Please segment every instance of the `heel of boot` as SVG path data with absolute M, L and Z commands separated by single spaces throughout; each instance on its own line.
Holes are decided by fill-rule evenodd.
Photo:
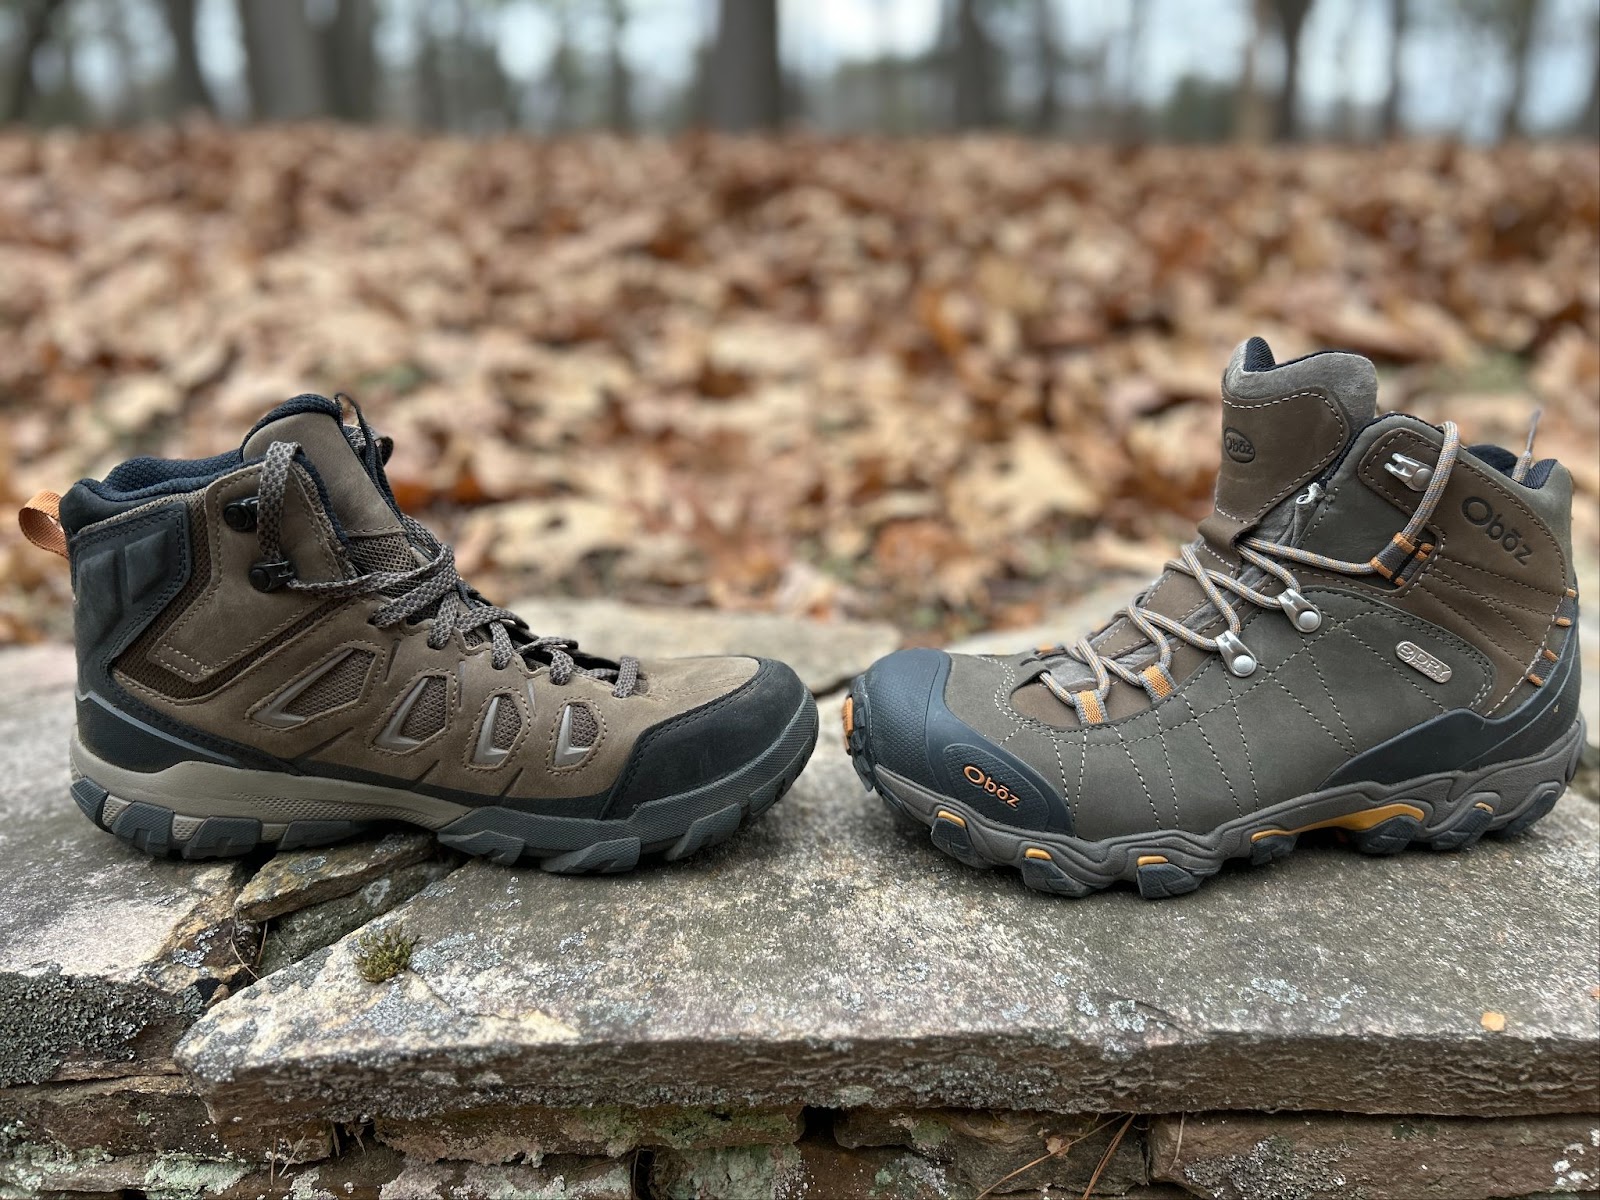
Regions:
M 1545 755 L 1487 770 L 1474 781 L 1474 800 L 1491 806 L 1495 812 L 1486 823 L 1485 834 L 1500 837 L 1514 837 L 1522 834 L 1551 811 L 1577 773 L 1586 741 L 1586 724 L 1581 714 L 1568 731 Z

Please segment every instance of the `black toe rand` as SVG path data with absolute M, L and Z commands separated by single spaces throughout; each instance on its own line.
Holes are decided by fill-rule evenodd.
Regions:
M 758 659 L 759 666 L 752 677 L 733 691 L 650 727 L 641 735 L 615 785 L 605 815 L 609 819 L 623 819 L 640 804 L 686 792 L 736 771 L 768 750 L 788 727 L 802 706 L 811 702 L 809 691 L 790 667 L 776 660 Z
M 939 794 L 948 796 L 1007 826 L 1072 834 L 1071 816 L 1064 801 L 1029 764 L 958 719 L 946 705 L 945 691 L 952 665 L 951 655 L 938 649 L 910 649 L 891 654 L 874 665 L 860 682 L 866 698 L 868 756 L 873 764 Z

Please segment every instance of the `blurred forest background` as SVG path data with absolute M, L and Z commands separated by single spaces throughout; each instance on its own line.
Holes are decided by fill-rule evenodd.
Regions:
M 1541 445 L 1575 470 L 1582 574 L 1595 578 L 1600 498 L 1600 0 L 0 0 L 0 502 L 11 505 L 140 452 L 203 456 L 232 444 L 265 408 L 299 391 L 351 391 L 398 446 L 391 470 L 400 500 L 457 542 L 464 568 L 497 600 L 532 591 L 893 619 L 922 641 L 1036 617 L 1114 572 L 1152 573 L 1206 505 L 1216 461 L 1216 380 L 1233 344 L 1258 332 L 1284 357 L 1331 345 L 1368 353 L 1380 364 L 1383 406 L 1458 420 L 1468 438 L 1519 446 L 1534 408 L 1544 408 Z M 63 564 L 26 546 L 9 520 L 0 526 L 0 642 L 64 634 L 71 620 Z

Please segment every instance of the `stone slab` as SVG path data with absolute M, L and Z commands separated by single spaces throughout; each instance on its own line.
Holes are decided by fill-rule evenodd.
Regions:
M 335 846 L 277 853 L 261 866 L 239 894 L 234 911 L 247 920 L 260 921 L 353 893 L 367 884 L 434 855 L 438 845 L 429 833 L 416 831 L 394 831 L 377 838 L 364 838 Z
M 1254 1200 L 1262 1196 L 1292 1196 L 1299 1200 L 1327 1200 L 1359 1194 L 1365 1200 L 1474 1200 L 1600 1191 L 1600 1115 L 1526 1118 L 1410 1118 L 1371 1116 L 1207 1113 L 1156 1118 L 1148 1134 L 1149 1160 L 1153 1179 L 1179 1184 L 1213 1200 Z
M 1003 1194 L 1054 1188 L 1080 1195 L 1093 1180 L 1097 1194 L 1118 1195 L 1147 1182 L 1141 1132 L 1132 1120 L 1119 1114 L 1060 1114 L 990 1110 L 903 1110 L 855 1109 L 839 1115 L 832 1130 L 836 1143 L 848 1149 L 867 1147 L 908 1147 L 925 1159 L 939 1165 L 950 1180 L 974 1192 Z
M 538 1162 L 550 1154 L 619 1156 L 640 1147 L 698 1150 L 740 1146 L 789 1144 L 798 1140 L 803 1130 L 800 1108 L 718 1110 L 683 1108 L 627 1109 L 612 1105 L 560 1109 L 526 1105 L 444 1114 L 413 1120 L 379 1117 L 373 1136 L 417 1160 L 456 1160 L 495 1164 L 514 1161 Z
M 455 869 L 453 861 L 432 860 L 408 865 L 368 882 L 355 892 L 290 912 L 269 921 L 263 933 L 263 943 L 255 969 L 258 976 L 266 976 L 356 931 Z
M 219 991 L 237 983 L 253 950 L 253 928 L 236 923 L 231 908 L 244 879 L 244 867 L 228 863 L 196 864 L 156 861 L 96 828 L 77 810 L 68 793 L 67 749 L 72 723 L 73 656 L 66 646 L 39 646 L 0 652 L 0 673 L 9 683 L 0 705 L 0 1085 L 170 1070 L 170 1052 L 178 1037 Z
M 614 601 L 533 598 L 510 605 L 536 632 L 577 638 L 584 650 L 608 656 L 660 657 L 741 654 L 775 658 L 789 663 L 815 695 L 834 690 L 902 643 L 897 628 L 882 622 L 808 620 L 761 613 L 723 612 L 701 609 L 630 605 Z
M 1319 1109 L 1452 1114 L 1520 1114 L 1584 1112 L 1600 1103 L 1600 959 L 1596 923 L 1600 824 L 1594 802 L 1571 794 L 1522 841 L 1484 843 L 1465 853 L 1366 858 L 1335 846 L 1306 846 L 1271 868 L 1227 870 L 1190 898 L 1154 904 L 1120 890 L 1077 901 L 1031 893 L 1014 874 L 972 871 L 947 858 L 863 792 L 835 737 L 827 737 L 792 794 L 755 826 L 709 854 L 619 878 L 571 878 L 474 861 L 377 921 L 419 939 L 410 970 L 379 986 L 359 979 L 348 939 L 215 1006 L 185 1039 L 179 1058 L 216 1108 L 243 1113 L 269 1102 L 341 1119 L 369 1113 L 406 1117 L 507 1103 L 738 1106 L 992 1107 L 1073 1112 Z M 1504 1015 L 1503 1030 L 1485 1028 L 1488 1013 Z

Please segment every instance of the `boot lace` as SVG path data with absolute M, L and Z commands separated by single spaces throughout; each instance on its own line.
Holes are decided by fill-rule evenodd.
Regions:
M 640 663 L 635 657 L 621 657 L 616 668 L 580 667 L 573 656 L 579 645 L 571 638 L 532 635 L 524 621 L 510 610 L 488 603 L 457 572 L 453 552 L 416 519 L 400 515 L 407 542 L 425 559 L 414 570 L 369 572 L 351 578 L 319 582 L 294 577 L 281 545 L 284 504 L 291 466 L 301 447 L 295 442 L 273 442 L 267 450 L 261 468 L 256 529 L 262 560 L 257 568 L 268 571 L 273 589 L 280 586 L 305 594 L 333 599 L 381 595 L 388 601 L 369 618 L 379 629 L 397 625 L 437 604 L 426 645 L 441 650 L 454 634 L 486 630 L 491 643 L 491 663 L 497 671 L 508 667 L 515 658 L 541 655 L 549 659 L 551 682 L 565 686 L 576 674 L 614 683 L 612 695 L 623 699 L 634 694 L 640 679 Z
M 1177 688 L 1170 672 L 1172 649 L 1169 634 L 1203 651 L 1220 655 L 1227 669 L 1238 678 L 1251 675 L 1259 664 L 1240 636 L 1243 623 L 1225 591 L 1260 608 L 1282 610 L 1301 632 L 1311 633 L 1321 626 L 1321 613 L 1301 594 L 1299 582 L 1282 560 L 1351 576 L 1378 575 L 1399 582 L 1408 566 L 1425 561 L 1434 548 L 1421 538 L 1443 494 L 1459 451 L 1459 433 L 1453 422 L 1443 423 L 1443 445 L 1420 502 L 1407 524 L 1379 553 L 1366 562 L 1339 560 L 1259 537 L 1244 538 L 1235 546 L 1242 561 L 1282 584 L 1278 592 L 1264 592 L 1237 577 L 1203 565 L 1192 543 L 1165 566 L 1194 578 L 1227 628 L 1211 638 L 1164 614 L 1132 602 L 1112 617 L 1126 617 L 1144 639 L 1118 658 L 1132 658 L 1148 645 L 1156 646 L 1156 660 L 1139 670 L 1098 652 L 1088 638 L 1042 652 L 1042 658 L 1064 657 L 1089 667 L 1096 686 L 1075 690 L 1051 669 L 1039 677 L 1052 693 L 1075 709 L 1082 725 L 1099 724 L 1106 720 L 1106 700 L 1114 678 L 1144 689 L 1154 702 L 1170 694 Z

